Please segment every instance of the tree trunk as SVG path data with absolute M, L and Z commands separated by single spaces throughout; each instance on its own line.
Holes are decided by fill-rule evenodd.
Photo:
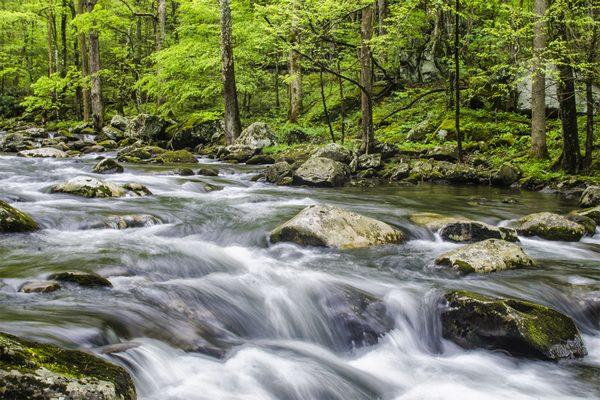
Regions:
M 455 128 L 457 139 L 457 150 L 459 162 L 462 162 L 462 133 L 460 129 L 460 87 L 459 83 L 460 75 L 459 50 L 460 28 L 460 0 L 455 0 L 455 15 L 454 38 L 454 90 L 455 98 L 454 102 L 455 114 Z
M 230 144 L 241 134 L 241 125 L 236 85 L 234 63 L 232 44 L 232 22 L 230 4 L 230 0 L 220 0 L 221 26 L 221 50 L 222 72 L 224 109 L 224 123 L 226 142 Z
M 325 87 L 323 73 L 323 69 L 321 66 L 319 73 L 320 90 L 321 98 L 322 103 L 324 112 L 326 118 L 331 139 L 332 143 L 335 143 L 335 137 L 331 121 L 330 116 L 327 105 L 325 93 Z
M 88 35 L 89 47 L 89 71 L 91 78 L 91 87 L 90 91 L 92 120 L 94 129 L 99 132 L 102 128 L 103 122 L 103 106 L 101 92 L 101 79 L 99 74 L 100 68 L 99 39 L 97 31 L 91 30 Z M 98 0 L 87 0 L 87 11 L 92 12 L 97 1 Z
M 534 9 L 535 7 L 536 20 L 534 26 L 533 51 L 533 72 L 532 81 L 531 104 L 532 117 L 531 118 L 531 130 L 532 152 L 536 157 L 542 159 L 547 157 L 546 134 L 546 117 L 545 112 L 546 108 L 545 73 L 542 58 L 542 53 L 546 50 L 547 42 L 546 25 L 544 20 L 547 6 L 546 0 L 535 0 Z
M 156 40 L 156 50 L 160 51 L 163 47 L 166 36 L 166 0 L 158 0 L 157 12 L 158 26 Z
M 302 112 L 303 95 L 302 88 L 302 74 L 300 62 L 300 55 L 292 48 L 289 55 L 289 73 L 291 80 L 289 88 L 290 102 L 290 106 L 288 118 L 289 122 L 297 122 L 298 119 Z M 299 40 L 297 27 L 298 19 L 295 13 L 293 16 L 290 42 L 292 46 L 296 46 Z M 295 1 L 292 6 L 295 12 L 297 8 L 297 2 Z
M 368 42 L 371 40 L 373 33 L 374 16 L 373 9 L 373 5 L 369 5 L 362 10 L 361 23 L 360 27 L 361 31 L 360 66 L 361 66 L 360 75 L 360 83 L 363 88 L 361 92 L 361 152 L 367 154 L 372 149 L 374 142 L 374 137 L 372 91 L 373 87 L 372 80 L 372 64 L 370 47 Z
M 558 68 L 560 76 L 560 81 L 558 85 L 558 95 L 560 106 L 560 113 L 562 125 L 563 143 L 562 166 L 563 170 L 568 173 L 577 173 L 580 166 L 581 158 L 578 134 L 577 115 L 575 93 L 575 80 L 572 67 L 568 64 L 560 64 Z
M 590 77 L 586 82 L 586 133 L 585 156 L 583 166 L 586 170 L 589 170 L 592 164 L 592 158 L 594 135 L 594 106 L 593 89 L 592 78 Z
M 62 49 L 61 75 L 62 77 L 66 76 L 67 64 L 67 57 L 68 53 L 67 46 L 67 4 L 66 0 L 62 0 L 61 19 L 61 43 Z
M 81 59 L 81 66 L 82 76 L 85 80 L 89 75 L 89 56 L 86 35 L 82 33 L 79 36 Z M 85 121 L 89 121 L 91 116 L 90 109 L 90 105 L 91 101 L 90 97 L 90 90 L 87 83 L 82 90 L 82 98 L 83 118 Z M 78 0 L 77 13 L 80 15 L 84 13 L 85 9 L 84 4 L 85 0 Z
M 53 0 L 50 0 L 48 4 L 49 4 L 47 19 L 47 38 L 48 72 L 48 76 L 52 75 L 55 71 L 54 66 L 55 66 L 54 55 L 55 57 L 54 48 L 54 29 L 55 25 L 54 20 L 55 17 L 53 7 Z
M 383 36 L 386 32 L 385 24 L 385 20 L 388 16 L 389 9 L 388 8 L 388 0 L 377 0 L 378 20 L 378 34 Z

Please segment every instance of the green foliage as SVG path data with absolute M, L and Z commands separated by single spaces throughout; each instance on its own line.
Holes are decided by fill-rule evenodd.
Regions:
M 73 67 L 71 67 L 65 77 L 61 77 L 57 72 L 47 77 L 41 77 L 36 82 L 31 85 L 32 95 L 26 97 L 22 104 L 25 108 L 27 113 L 34 115 L 41 115 L 45 119 L 54 117 L 57 118 L 64 117 L 68 108 L 72 104 L 76 89 L 81 86 L 81 81 L 79 72 Z

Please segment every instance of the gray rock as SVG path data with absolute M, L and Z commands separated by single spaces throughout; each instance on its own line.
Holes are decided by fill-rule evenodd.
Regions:
M 487 273 L 513 269 L 534 267 L 535 263 L 518 245 L 503 240 L 493 239 L 488 239 L 483 241 L 472 244 L 468 244 L 462 247 L 450 251 L 439 256 L 435 261 L 436 265 L 448 266 L 464 274 L 475 272 L 480 273 Z
M 596 207 L 580 210 L 573 211 L 573 213 L 590 218 L 595 221 L 597 225 L 600 225 L 600 206 L 596 206 Z
M 356 167 L 357 170 L 377 169 L 381 168 L 382 164 L 382 157 L 380 153 L 375 154 L 364 154 L 359 156 L 357 160 Z
M 25 133 L 27 132 L 19 131 L 17 132 L 10 132 L 6 134 L 0 138 L 0 151 L 5 152 L 17 152 L 23 150 L 31 149 L 35 145 L 31 137 Z
M 52 186 L 52 192 L 66 193 L 90 198 L 119 197 L 125 196 L 128 192 L 124 188 L 113 183 L 102 181 L 92 177 L 84 176 L 79 176 L 72 178 L 63 183 Z
M 20 287 L 18 291 L 25 293 L 48 293 L 56 291 L 60 289 L 59 283 L 55 281 L 30 281 L 32 282 L 27 282 Z
M 508 163 L 504 163 L 498 171 L 496 176 L 493 180 L 497 183 L 505 186 L 509 186 L 519 180 L 521 176 L 521 171 L 513 165 Z
M 600 186 L 588 186 L 584 191 L 581 196 L 579 203 L 579 207 L 591 207 L 600 206 Z
M 110 126 L 118 129 L 122 131 L 125 131 L 130 121 L 125 117 L 117 114 L 112 117 L 112 118 L 110 122 Z
M 405 240 L 403 233 L 383 222 L 333 206 L 324 205 L 308 206 L 293 218 L 275 229 L 270 233 L 270 238 L 273 243 L 282 242 L 292 242 L 300 245 L 321 246 L 336 248 L 358 248 L 391 243 L 399 243 Z
M 432 231 L 436 232 L 444 226 L 449 224 L 458 223 L 468 223 L 472 221 L 468 219 L 463 217 L 457 217 L 447 216 L 436 213 L 424 212 L 420 213 L 415 213 L 408 216 L 409 220 L 416 225 L 424 227 Z
M 148 142 L 164 140 L 167 140 L 166 130 L 169 125 L 168 122 L 158 116 L 146 114 L 140 114 L 128 122 L 126 130 L 127 137 L 128 136 L 135 139 L 141 139 Z
M 266 168 L 264 175 L 267 182 L 273 183 L 277 183 L 282 179 L 291 175 L 292 171 L 290 164 L 284 161 L 280 161 Z
M 499 299 L 464 291 L 453 291 L 444 296 L 446 305 L 441 314 L 442 336 L 465 348 L 482 348 L 492 350 L 500 350 L 514 355 L 549 360 L 580 358 L 587 354 L 579 332 L 573 320 L 560 312 L 539 304 L 516 299 Z
M 247 163 L 245 164 L 252 165 L 268 164 L 272 164 L 275 162 L 273 158 L 273 157 L 266 155 L 259 154 L 253 156 L 245 162 Z
M 585 228 L 581 225 L 568 219 L 568 218 L 557 214 L 546 212 L 541 212 L 528 215 L 516 221 L 515 227 L 520 235 L 527 236 L 536 236 L 548 240 L 573 241 L 577 241 L 581 239 L 585 233 Z
M 276 137 L 267 124 L 263 122 L 255 122 L 242 131 L 239 137 L 235 139 L 233 145 L 247 147 L 256 151 L 263 149 L 265 147 L 271 146 L 276 144 Z
M 178 175 L 181 176 L 191 176 L 195 175 L 193 170 L 190 168 L 181 168 L 174 172 Z
M 470 243 L 488 239 L 499 239 L 514 242 L 518 240 L 516 231 L 514 229 L 499 227 L 476 221 L 457 221 L 445 224 L 440 228 L 438 232 L 443 239 L 454 242 L 465 243 Z
M 240 163 L 246 162 L 256 154 L 259 150 L 255 148 L 248 146 L 235 144 L 230 146 L 227 146 L 226 150 L 227 154 L 222 157 L 224 161 L 234 161 Z
M 137 228 L 154 226 L 163 223 L 160 219 L 152 215 L 144 214 L 140 214 L 138 215 L 122 215 L 120 216 L 116 215 L 105 218 L 103 222 L 104 226 L 114 229 L 120 229 Z
M 392 169 L 388 175 L 390 180 L 400 180 L 404 179 L 408 177 L 410 173 L 410 164 L 408 163 L 401 162 Z
M 322 157 L 310 158 L 299 167 L 293 174 L 293 179 L 295 184 L 313 186 L 334 187 L 344 185 L 348 180 L 350 175 L 350 171 L 348 166 L 337 161 Z
M 39 229 L 39 225 L 28 215 L 5 202 L 0 200 L 0 233 L 11 233 L 30 232 Z
M 54 400 L 64 399 L 73 400 L 136 400 L 136 391 L 132 380 L 123 367 L 114 365 L 102 359 L 80 351 L 62 349 L 56 346 L 24 340 L 8 334 L 0 333 L 0 394 L 3 399 Z
M 208 176 L 217 176 L 219 175 L 219 171 L 214 169 L 208 168 L 202 167 L 204 168 L 200 168 L 196 173 L 197 175 Z
M 93 167 L 92 172 L 100 174 L 107 174 L 122 173 L 124 170 L 123 166 L 116 161 L 117 160 L 107 158 L 99 162 Z
M 344 164 L 349 164 L 352 159 L 352 155 L 351 151 L 344 147 L 336 143 L 330 143 L 326 145 L 321 147 L 316 150 L 312 157 L 319 157 L 328 158 L 340 162 Z
M 102 132 L 99 139 L 98 140 L 102 139 L 103 140 L 110 140 L 119 141 L 125 138 L 126 136 L 125 132 L 123 130 L 127 128 L 120 129 L 112 126 L 106 126 L 102 128 Z
M 17 155 L 21 157 L 32 158 L 64 158 L 68 157 L 67 153 L 61 150 L 51 147 L 45 147 L 41 148 L 27 150 L 18 151 Z
M 571 214 L 566 216 L 566 218 L 584 227 L 585 233 L 592 236 L 595 234 L 596 228 L 596 224 L 595 220 L 587 216 L 578 214 Z

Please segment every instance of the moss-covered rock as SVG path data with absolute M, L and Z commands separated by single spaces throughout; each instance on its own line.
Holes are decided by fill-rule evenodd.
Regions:
M 119 197 L 124 196 L 127 192 L 124 188 L 113 183 L 102 181 L 92 177 L 84 176 L 79 176 L 70 179 L 63 183 L 55 185 L 51 188 L 51 192 L 66 193 L 91 198 Z
M 600 186 L 588 186 L 584 191 L 581 196 L 579 203 L 580 207 L 591 207 L 600 206 Z
M 347 182 L 350 176 L 350 171 L 348 166 L 337 161 L 322 157 L 315 157 L 309 159 L 300 166 L 293 174 L 293 179 L 295 184 L 312 186 L 331 187 L 342 186 Z
M 300 245 L 317 246 L 323 246 L 335 248 L 359 248 L 392 243 L 399 243 L 404 241 L 404 234 L 386 223 L 336 207 L 327 205 L 308 206 L 293 218 L 275 229 L 270 233 L 270 238 L 273 243 L 282 242 L 292 242 Z
M 291 165 L 285 161 L 281 161 L 274 164 L 266 168 L 264 174 L 266 181 L 272 183 L 277 183 L 281 181 L 284 177 L 290 177 L 292 170 Z
M 352 159 L 352 153 L 346 148 L 336 143 L 329 143 L 319 148 L 313 153 L 312 157 L 322 157 L 331 159 L 345 164 L 349 164 Z
M 438 232 L 442 239 L 454 242 L 463 243 L 470 243 L 488 239 L 499 239 L 514 242 L 518 240 L 516 231 L 514 229 L 499 227 L 476 221 L 458 221 L 448 223 L 442 226 Z
M 585 228 L 581 225 L 568 219 L 567 217 L 552 213 L 546 212 L 541 212 L 528 215 L 518 220 L 515 225 L 518 232 L 524 236 L 537 236 L 541 238 L 549 240 L 572 241 L 577 241 L 581 239 L 585 233 Z
M 124 170 L 123 166 L 113 159 L 107 158 L 99 162 L 93 167 L 92 172 L 100 174 L 107 174 L 122 173 Z
M 60 284 L 55 281 L 30 281 L 22 285 L 19 289 L 20 292 L 27 293 L 48 293 L 56 291 L 60 289 Z
M 147 227 L 157 225 L 163 223 L 160 219 L 152 215 L 144 214 L 140 214 L 138 215 L 117 215 L 106 217 L 103 222 L 103 226 L 108 227 L 114 229 L 121 229 L 136 228 Z
M 503 240 L 493 239 L 488 239 L 477 243 L 469 244 L 445 253 L 436 258 L 435 263 L 442 266 L 448 266 L 461 273 L 466 274 L 474 272 L 481 273 L 487 273 L 513 269 L 534 267 L 535 263 L 518 245 Z
M 7 233 L 30 232 L 39 229 L 38 224 L 27 214 L 11 206 L 5 202 L 0 200 L 0 233 Z
M 169 126 L 169 122 L 156 115 L 143 114 L 139 114 L 128 122 L 126 130 L 127 137 L 128 136 L 135 139 L 140 139 L 147 142 L 154 142 L 169 139 L 166 131 Z
M 600 206 L 596 206 L 596 207 L 580 210 L 576 210 L 572 212 L 572 213 L 590 218 L 595 221 L 597 225 L 600 225 Z
M 268 125 L 263 122 L 254 122 L 243 131 L 238 138 L 235 139 L 234 144 L 236 146 L 241 146 L 248 147 L 254 150 L 258 151 L 266 147 L 276 145 L 276 137 Z
M 572 319 L 561 313 L 545 306 L 522 300 L 493 298 L 467 291 L 454 291 L 443 295 L 446 305 L 441 315 L 443 337 L 452 341 L 465 348 L 481 348 L 504 351 L 516 356 L 523 356 L 547 360 L 554 360 L 584 357 L 587 353 L 579 332 Z
M 18 151 L 17 155 L 21 157 L 32 158 L 64 158 L 68 157 L 67 152 L 51 147 L 44 147 L 35 149 L 27 150 Z
M 48 277 L 51 280 L 62 282 L 68 282 L 77 284 L 84 287 L 113 287 L 109 280 L 99 275 L 94 273 L 90 273 L 75 271 L 67 271 L 69 272 L 64 272 L 52 274 Z
M 588 235 L 594 235 L 596 230 L 596 225 L 597 225 L 595 220 L 587 216 L 578 214 L 570 214 L 565 216 L 566 218 L 584 227 L 585 233 Z
M 205 167 L 201 167 L 196 173 L 197 175 L 206 176 L 212 176 L 214 177 L 219 175 L 219 171 L 215 169 Z
M 452 223 L 468 222 L 472 221 L 463 217 L 457 217 L 447 216 L 436 213 L 426 212 L 416 213 L 409 215 L 409 220 L 413 223 L 419 226 L 424 227 L 432 231 L 437 231 L 445 225 Z
M 95 356 L 79 351 L 62 349 L 56 346 L 24 340 L 8 334 L 0 333 L 0 398 L 8 400 L 41 400 L 58 399 L 81 400 L 136 400 L 136 392 L 131 377 L 122 367 L 115 365 Z
M 186 150 L 170 150 L 157 155 L 153 158 L 152 162 L 163 164 L 188 163 L 197 163 L 198 161 L 195 157 L 190 151 Z

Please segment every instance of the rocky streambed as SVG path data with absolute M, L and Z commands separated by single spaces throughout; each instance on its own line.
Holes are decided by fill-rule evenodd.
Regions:
M 528 398 L 597 398 L 600 394 L 600 246 L 598 197 L 593 187 L 576 197 L 481 186 L 385 185 L 374 187 L 311 188 L 304 185 L 337 186 L 337 181 L 378 162 L 377 156 L 357 159 L 336 148 L 324 148 L 301 163 L 274 164 L 271 168 L 249 164 L 205 159 L 146 145 L 102 152 L 103 161 L 93 149 L 74 154 L 45 154 L 39 157 L 0 154 L 0 302 L 0 372 L 5 398 L 50 398 L 68 395 L 73 398 L 210 399 L 218 398 L 295 399 Z M 240 154 L 258 142 L 248 139 L 225 152 Z

